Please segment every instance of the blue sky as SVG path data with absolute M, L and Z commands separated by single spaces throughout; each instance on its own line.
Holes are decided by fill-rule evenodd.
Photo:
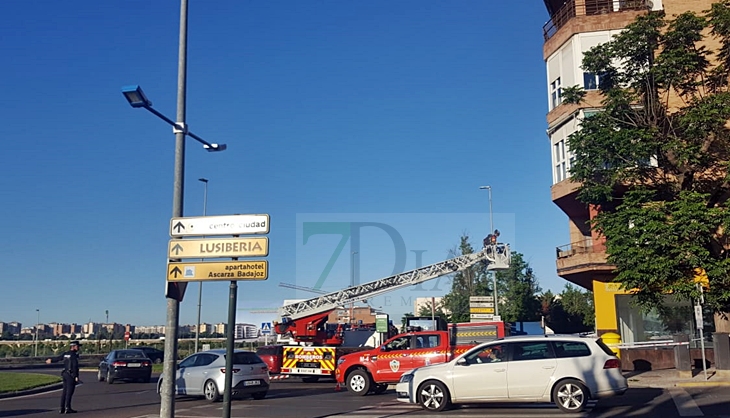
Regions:
M 187 121 L 191 131 L 210 142 L 229 144 L 227 152 L 207 153 L 193 140 L 187 140 L 184 216 L 202 215 L 204 186 L 197 178 L 209 178 L 207 214 L 267 213 L 271 216 L 269 281 L 238 283 L 238 321 L 273 320 L 271 315 L 254 315 L 249 310 L 277 306 L 285 299 L 310 297 L 314 294 L 280 287 L 281 282 L 313 287 L 333 252 L 332 236 L 301 242 L 301 227 L 308 220 L 391 223 L 404 237 L 408 250 L 424 250 L 423 263 L 442 261 L 466 231 L 477 245 L 489 230 L 488 194 L 480 185 L 491 185 L 494 221 L 514 250 L 522 253 L 534 269 L 543 288 L 560 291 L 565 283 L 555 273 L 555 247 L 568 243 L 567 219 L 550 200 L 551 166 L 545 119 L 547 99 L 541 28 L 548 17 L 542 2 L 438 1 L 229 1 L 206 2 L 190 0 L 187 99 Z M 176 115 L 179 3 L 174 1 L 7 1 L 0 2 L 1 49 L 0 84 L 5 95 L 1 131 L 5 147 L 0 156 L 0 188 L 5 194 L 0 210 L 3 297 L 0 320 L 35 324 L 37 308 L 42 322 L 104 322 L 106 309 L 112 322 L 148 325 L 165 323 L 164 285 L 172 201 L 174 137 L 170 127 L 143 109 L 131 109 L 120 92 L 122 86 L 139 83 L 157 110 L 172 118 Z M 374 229 L 357 260 L 357 278 L 362 283 L 390 274 L 394 256 Z M 216 324 L 227 319 L 228 282 L 210 282 L 203 286 L 202 321 Z M 349 284 L 349 252 L 338 258 L 323 289 L 336 290 Z M 190 286 L 180 310 L 181 325 L 197 320 L 197 284 Z M 383 301 L 370 301 L 397 318 L 412 309 Z M 424 292 L 423 296 L 440 296 L 443 290 Z

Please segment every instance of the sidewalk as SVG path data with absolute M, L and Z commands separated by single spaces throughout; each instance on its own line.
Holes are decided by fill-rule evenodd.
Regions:
M 630 387 L 652 387 L 656 388 L 681 387 L 724 386 L 730 386 L 730 374 L 723 370 L 719 375 L 714 368 L 707 368 L 707 380 L 705 380 L 705 375 L 703 369 L 692 369 L 692 377 L 680 377 L 680 373 L 675 369 L 643 371 L 626 371 L 622 374 L 627 378 Z

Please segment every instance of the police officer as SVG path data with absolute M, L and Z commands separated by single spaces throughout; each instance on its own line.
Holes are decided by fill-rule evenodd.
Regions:
M 64 370 L 62 371 L 63 387 L 60 409 L 60 414 L 68 414 L 78 412 L 71 408 L 71 401 L 75 390 L 75 386 L 79 381 L 78 351 L 81 344 L 77 340 L 70 342 L 70 349 L 57 357 L 48 358 L 46 361 L 47 364 L 63 361 L 64 365 Z

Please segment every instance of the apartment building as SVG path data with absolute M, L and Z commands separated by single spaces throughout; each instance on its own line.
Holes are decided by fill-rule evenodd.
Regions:
M 650 333 L 649 328 L 656 329 L 661 318 L 641 312 L 631 304 L 631 296 L 619 289 L 619 283 L 613 283 L 615 266 L 608 264 L 605 247 L 600 237 L 590 230 L 589 222 L 598 212 L 577 200 L 578 184 L 570 180 L 570 171 L 574 158 L 568 146 L 568 137 L 580 128 L 580 121 L 600 110 L 601 96 L 598 90 L 599 75 L 583 71 L 581 66 L 584 53 L 593 47 L 608 41 L 641 14 L 663 10 L 668 18 L 687 11 L 701 12 L 710 8 L 712 0 L 543 0 L 550 18 L 543 28 L 544 41 L 543 56 L 546 68 L 546 98 L 548 103 L 547 130 L 551 148 L 552 176 L 551 196 L 553 201 L 565 214 L 568 220 L 570 242 L 559 245 L 556 250 L 556 265 L 558 275 L 568 281 L 593 292 L 596 311 L 596 327 L 599 335 L 608 332 L 618 332 L 624 342 L 636 342 L 667 336 Z M 562 88 L 581 85 L 586 93 L 583 104 L 562 104 Z
M 22 324 L 18 322 L 0 322 L 0 335 L 5 334 L 16 335 L 20 334 L 22 328 Z

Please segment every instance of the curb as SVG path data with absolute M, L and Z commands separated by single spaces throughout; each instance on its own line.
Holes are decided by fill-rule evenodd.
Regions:
M 12 392 L 0 393 L 0 399 L 3 399 L 15 397 L 30 395 L 46 392 L 63 388 L 63 383 L 55 383 L 55 384 L 44 386 L 26 390 Z
M 713 387 L 730 386 L 730 381 L 718 381 L 714 382 L 708 381 L 704 381 L 702 382 L 681 382 L 676 384 L 676 386 L 683 387 Z

